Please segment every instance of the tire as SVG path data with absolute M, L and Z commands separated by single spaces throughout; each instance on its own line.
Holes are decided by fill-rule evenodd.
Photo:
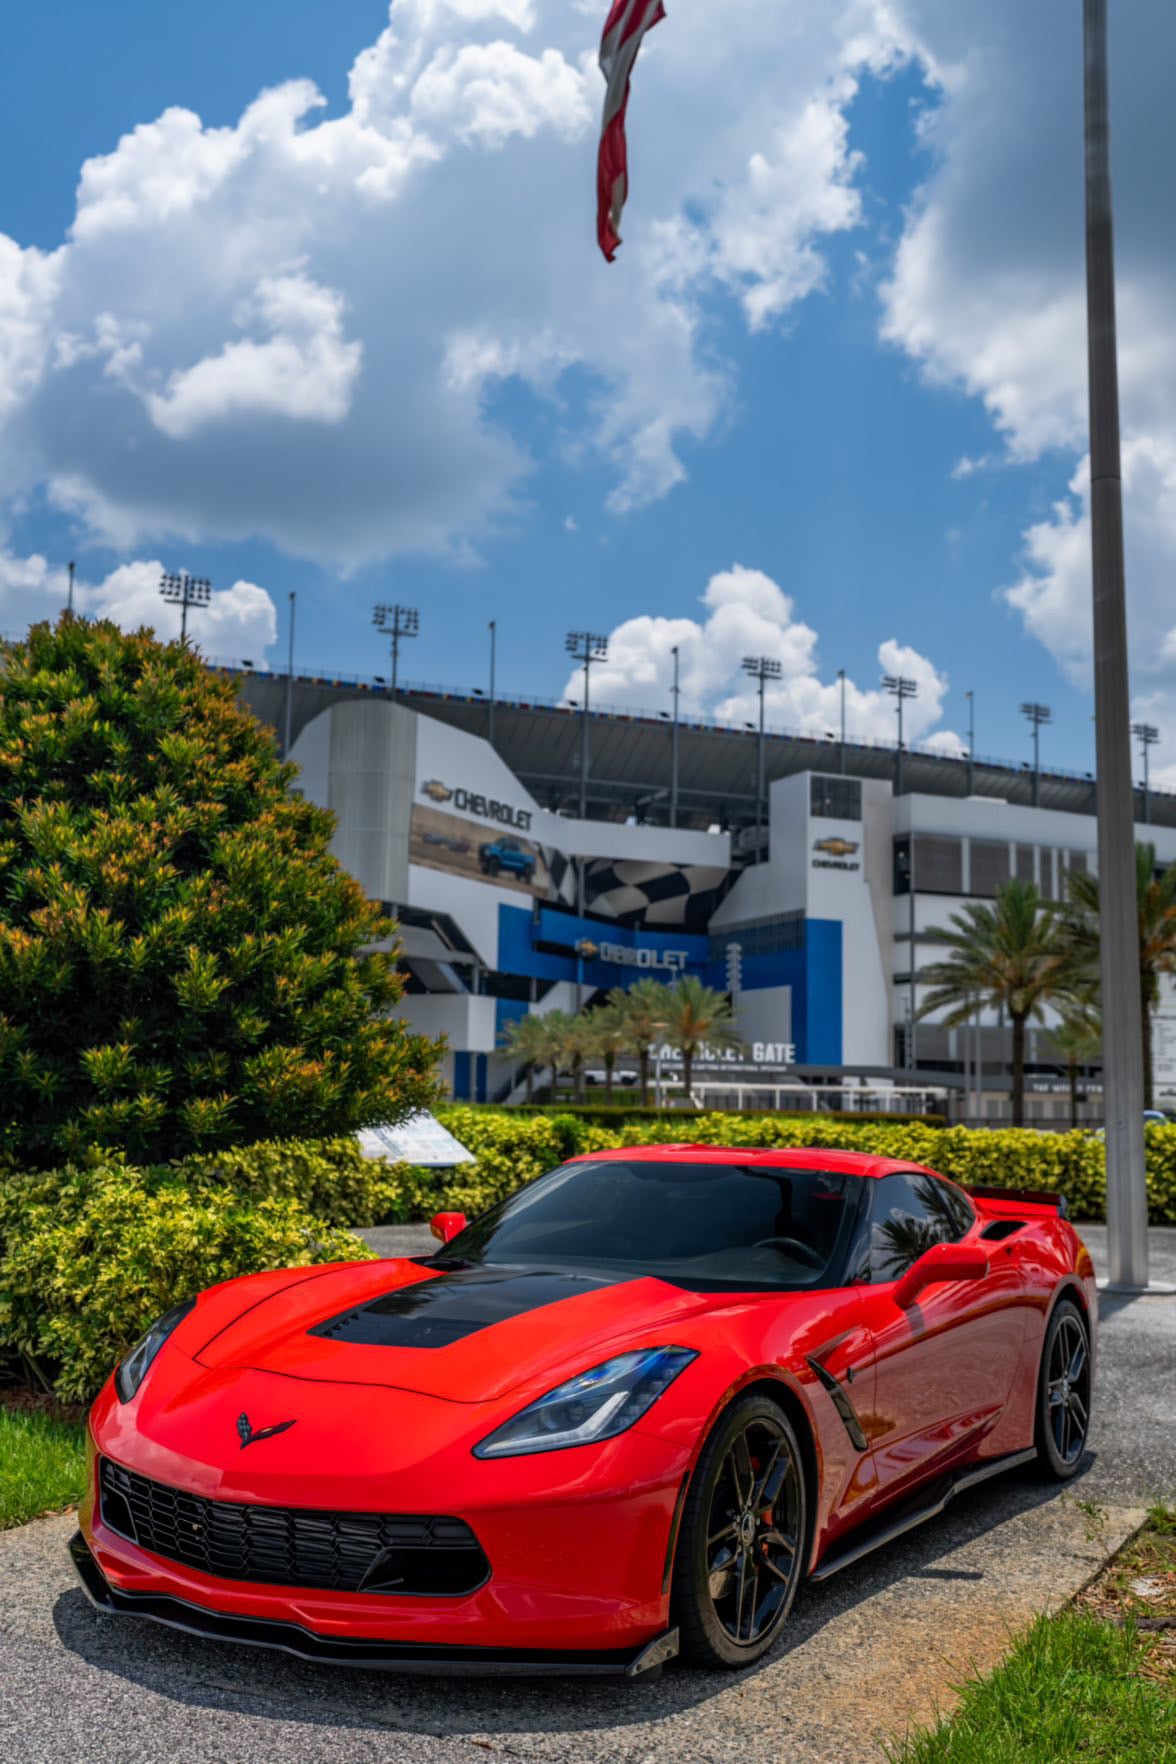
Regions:
M 682 1658 L 710 1669 L 736 1669 L 753 1664 L 771 1648 L 785 1626 L 803 1570 L 807 1514 L 803 1466 L 797 1437 L 784 1411 L 768 1397 L 753 1394 L 736 1400 L 719 1418 L 705 1444 L 694 1473 L 684 1507 L 671 1594 L 671 1622 L 679 1627 Z
M 1055 1306 L 1046 1332 L 1039 1374 L 1035 1439 L 1040 1469 L 1049 1480 L 1067 1481 L 1079 1471 L 1085 1451 L 1091 1404 L 1090 1332 L 1083 1312 L 1073 1300 L 1063 1297 Z

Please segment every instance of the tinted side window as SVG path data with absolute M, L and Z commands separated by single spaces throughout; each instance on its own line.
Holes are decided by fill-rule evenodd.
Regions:
M 972 1210 L 964 1198 L 931 1175 L 899 1173 L 877 1180 L 872 1190 L 869 1256 L 869 1279 L 875 1283 L 898 1280 L 921 1254 L 936 1243 L 956 1241 L 971 1226 Z

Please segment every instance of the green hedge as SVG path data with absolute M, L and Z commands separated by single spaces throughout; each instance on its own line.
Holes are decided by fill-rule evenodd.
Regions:
M 233 1277 L 275 1267 L 370 1259 L 374 1253 L 348 1232 L 318 1219 L 293 1195 L 240 1194 L 225 1186 L 199 1187 L 176 1177 L 115 1164 L 47 1173 L 8 1175 L 0 1180 L 0 1356 L 11 1374 L 48 1386 L 67 1401 L 92 1398 L 116 1362 L 159 1314 L 204 1288 Z
M 642 1105 L 635 1092 L 632 1100 L 626 1100 L 627 1093 L 619 1093 L 611 1104 L 605 1102 L 561 1100 L 557 1103 L 512 1104 L 490 1109 L 483 1105 L 451 1105 L 484 1113 L 492 1113 L 505 1117 L 561 1116 L 581 1119 L 586 1123 L 618 1126 L 641 1122 L 676 1124 L 686 1127 L 707 1115 L 708 1111 L 697 1109 L 671 1109 Z M 836 1114 L 832 1117 L 851 1123 L 904 1125 L 913 1123 L 942 1128 L 947 1119 L 938 1113 L 918 1115 L 855 1111 L 852 1115 Z M 738 1120 L 749 1114 L 754 1118 L 763 1111 L 733 1111 L 723 1118 Z
M 653 1142 L 850 1149 L 929 1164 L 959 1181 L 1065 1191 L 1077 1218 L 1105 1217 L 1104 1145 L 1093 1134 L 939 1128 L 921 1122 L 881 1123 L 826 1116 L 703 1115 L 684 1123 L 672 1117 L 607 1126 L 570 1113 L 528 1115 L 457 1106 L 441 1111 L 447 1127 L 475 1154 L 476 1164 L 438 1173 L 363 1159 L 350 1138 L 315 1142 L 270 1142 L 144 1171 L 117 1161 L 47 1173 L 0 1172 L 0 1371 L 42 1381 L 66 1399 L 87 1398 L 152 1319 L 180 1300 L 218 1281 L 276 1266 L 367 1259 L 372 1253 L 343 1226 L 425 1219 L 441 1209 L 477 1214 L 562 1160 L 591 1151 Z M 1152 1223 L 1176 1224 L 1176 1126 L 1147 1128 L 1148 1188 Z
M 336 1225 L 356 1228 L 376 1224 L 401 1214 L 402 1171 L 397 1167 L 364 1156 L 353 1136 L 317 1141 L 281 1140 L 265 1141 L 232 1150 L 188 1158 L 157 1174 L 157 1179 L 172 1177 L 200 1188 L 226 1189 L 239 1196 L 297 1199 L 312 1215 Z
M 859 1151 L 927 1164 L 963 1183 L 985 1183 L 1065 1192 L 1076 1218 L 1105 1219 L 1105 1160 L 1103 1139 L 1085 1132 L 1047 1133 L 1026 1129 L 941 1128 L 922 1121 L 859 1121 L 841 1116 L 709 1114 L 682 1119 L 670 1116 L 608 1126 L 571 1114 L 543 1115 L 456 1105 L 440 1112 L 448 1128 L 476 1155 L 476 1168 L 435 1174 L 406 1172 L 398 1217 L 425 1217 L 438 1210 L 457 1210 L 472 1215 L 560 1159 L 627 1145 L 685 1142 L 737 1146 L 825 1147 Z M 1151 1125 L 1146 1130 L 1148 1191 L 1152 1224 L 1176 1224 L 1176 1126 Z

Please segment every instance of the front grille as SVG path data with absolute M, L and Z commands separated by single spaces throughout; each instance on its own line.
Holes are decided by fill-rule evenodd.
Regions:
M 442 1516 L 393 1515 L 272 1507 L 210 1500 L 154 1481 L 103 1458 L 99 1467 L 102 1521 L 113 1531 L 157 1555 L 220 1578 L 304 1588 L 453 1597 L 472 1592 L 489 1578 L 489 1564 L 472 1529 L 461 1519 Z

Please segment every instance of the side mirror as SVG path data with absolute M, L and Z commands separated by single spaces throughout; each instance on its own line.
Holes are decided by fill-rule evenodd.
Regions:
M 985 1278 L 989 1271 L 989 1262 L 981 1247 L 950 1243 L 941 1243 L 931 1247 L 918 1258 L 897 1283 L 894 1294 L 895 1303 L 901 1308 L 910 1308 L 924 1289 L 930 1285 Z
M 443 1245 L 447 1244 L 466 1228 L 467 1222 L 466 1214 L 457 1212 L 443 1212 L 435 1215 L 431 1220 L 430 1229 L 433 1236 Z

